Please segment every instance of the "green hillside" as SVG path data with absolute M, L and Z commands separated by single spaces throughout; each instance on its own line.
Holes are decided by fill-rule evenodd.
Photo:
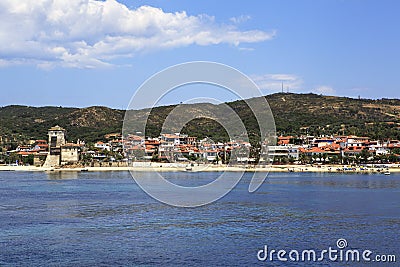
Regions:
M 280 93 L 266 96 L 274 115 L 278 133 L 287 135 L 306 134 L 316 135 L 345 134 L 365 135 L 377 139 L 383 139 L 387 138 L 400 139 L 400 100 L 392 99 L 371 100 L 367 99 L 357 99 L 309 94 L 284 94 Z M 0 108 L 0 141 L 2 146 L 14 146 L 19 143 L 32 139 L 46 139 L 47 129 L 57 124 L 67 129 L 68 138 L 71 142 L 80 139 L 90 143 L 103 138 L 105 134 L 110 133 L 121 132 L 125 111 L 112 109 L 105 107 L 73 108 L 51 107 L 31 107 L 14 105 Z M 207 119 L 195 119 L 186 125 L 183 132 L 200 137 L 208 136 L 216 140 L 226 140 L 227 136 L 223 128 L 219 124 Z M 226 103 L 238 114 L 245 124 L 248 131 L 253 140 L 258 134 L 258 129 L 253 115 L 244 101 Z M 164 120 L 175 106 L 155 107 L 151 112 L 147 126 L 146 133 L 151 136 L 158 135 Z M 128 111 L 132 122 L 141 122 L 149 110 L 140 110 L 138 111 Z M 208 105 L 207 109 L 211 111 L 217 108 L 212 104 L 193 104 L 185 106 L 188 113 L 195 112 L 202 105 Z
M 0 108 L 0 141 L 2 141 L 2 146 L 14 146 L 18 143 L 25 142 L 31 139 L 47 139 L 47 130 L 54 125 L 59 125 L 67 129 L 67 137 L 69 141 L 75 141 L 79 139 L 91 142 L 104 138 L 104 135 L 111 132 L 119 132 L 121 128 L 124 111 L 111 109 L 105 107 L 73 108 L 51 107 L 37 107 L 17 106 L 13 105 Z

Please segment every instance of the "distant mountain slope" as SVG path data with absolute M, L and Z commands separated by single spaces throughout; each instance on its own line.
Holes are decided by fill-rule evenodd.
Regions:
M 280 93 L 266 96 L 275 117 L 276 125 L 278 133 L 287 134 L 349 134 L 366 135 L 376 138 L 400 138 L 399 124 L 400 120 L 400 100 L 392 99 L 371 100 L 367 99 L 354 99 L 343 97 L 324 96 L 313 94 L 284 94 Z M 105 134 L 115 132 L 120 132 L 125 111 L 112 109 L 105 107 L 73 108 L 51 107 L 31 107 L 14 105 L 0 108 L 0 140 L 4 145 L 15 140 L 20 141 L 32 139 L 46 139 L 47 129 L 57 124 L 68 130 L 68 139 L 75 141 L 79 138 L 89 142 L 102 139 Z M 195 119 L 184 128 L 186 132 L 200 137 L 207 136 L 225 139 L 226 135 L 222 127 L 216 123 L 206 119 Z M 235 101 L 227 104 L 235 110 L 245 123 L 246 127 L 250 134 L 257 135 L 257 127 L 254 117 L 244 101 Z M 175 106 L 166 106 L 153 109 L 150 116 L 147 131 L 148 135 L 157 135 L 165 118 Z M 129 112 L 131 120 L 142 121 L 146 114 L 146 110 L 138 110 Z M 187 105 L 188 112 L 196 110 L 200 104 Z M 211 111 L 213 109 L 212 105 L 208 105 Z
M 292 133 L 307 132 L 306 128 L 301 131 L 302 127 L 310 127 L 309 133 L 316 134 L 335 134 L 342 133 L 349 134 L 366 135 L 377 138 L 393 137 L 398 138 L 400 134 L 395 124 L 400 122 L 400 100 L 394 99 L 371 100 L 369 99 L 355 99 L 343 97 L 324 96 L 312 94 L 274 94 L 267 97 L 274 114 L 277 126 L 280 132 Z
M 19 141 L 33 139 L 47 139 L 47 130 L 52 126 L 59 125 L 67 129 L 67 138 L 72 141 L 76 141 L 79 137 L 81 140 L 94 141 L 103 138 L 104 135 L 111 132 L 119 132 L 121 128 L 124 111 L 111 109 L 105 107 L 73 108 L 51 107 L 8 106 L 0 108 L 0 135 L 3 143 L 8 143 L 13 140 Z

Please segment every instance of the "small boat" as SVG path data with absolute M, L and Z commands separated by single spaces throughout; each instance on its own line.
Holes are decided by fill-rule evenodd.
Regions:
M 391 175 L 390 171 L 388 169 L 385 173 L 384 171 L 384 175 Z
M 82 171 L 80 172 L 86 172 L 90 171 L 86 168 L 84 168 L 80 170 Z
M 188 171 L 192 171 L 192 166 L 189 165 L 185 167 L 185 170 Z

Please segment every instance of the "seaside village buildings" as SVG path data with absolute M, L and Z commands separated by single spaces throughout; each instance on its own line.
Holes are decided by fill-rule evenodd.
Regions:
M 256 156 L 250 152 L 252 148 L 250 143 L 238 140 L 232 140 L 226 143 L 215 143 L 207 138 L 199 140 L 195 137 L 177 133 L 163 134 L 156 138 L 145 137 L 140 135 L 130 135 L 123 139 L 121 134 L 107 134 L 104 139 L 93 144 L 85 144 L 84 142 L 68 143 L 66 139 L 66 130 L 57 125 L 48 130 L 48 140 L 32 140 L 29 145 L 20 145 L 14 150 L 5 152 L 9 155 L 13 154 L 17 156 L 16 164 L 25 164 L 30 156 L 32 164 L 49 168 L 58 166 L 79 164 L 84 165 L 99 163 L 100 165 L 107 161 L 110 167 L 113 162 L 123 163 L 129 161 L 180 162 L 184 163 L 195 162 L 227 163 L 231 160 L 235 164 L 251 164 L 273 159 L 275 164 L 299 163 L 315 163 L 319 164 L 340 163 L 354 163 L 363 156 L 365 161 L 377 163 L 399 162 L 400 146 L 400 141 L 394 140 L 376 141 L 367 137 L 349 136 L 324 136 L 320 137 L 310 136 L 280 136 L 276 138 L 277 142 L 275 146 L 267 146 L 260 151 L 267 151 L 269 155 L 268 159 L 262 155 Z M 236 156 L 233 161 L 231 157 L 233 151 Z M 248 151 L 242 155 L 236 151 Z
M 352 161 L 361 157 L 361 155 L 367 155 L 368 157 L 367 161 L 371 161 L 380 156 L 386 156 L 400 149 L 400 141 L 396 140 L 380 141 L 374 141 L 367 137 L 352 136 L 335 136 L 325 137 L 303 136 L 299 138 L 291 136 L 279 136 L 277 146 L 273 146 L 269 147 L 270 154 L 277 160 L 280 158 L 294 159 L 294 161 L 298 161 L 307 157 L 314 162 L 325 163 L 329 163 L 332 161 L 337 161 L 334 163 L 344 163 L 342 159 L 349 159 Z M 397 157 L 397 162 L 399 161 L 399 154 L 394 154 L 393 156 Z
M 65 129 L 64 129 L 57 125 L 57 126 L 50 128 L 48 132 L 49 144 L 49 150 L 45 161 L 43 167 L 53 167 L 61 165 L 68 163 L 75 163 L 79 161 L 80 157 L 80 144 L 68 143 L 66 142 L 65 133 Z
M 24 158 L 33 157 L 33 165 L 47 167 L 47 168 L 61 166 L 61 165 L 77 163 L 79 162 L 83 144 L 67 143 L 66 140 L 65 129 L 57 125 L 53 127 L 48 130 L 48 141 L 44 140 L 35 140 L 32 145 L 18 146 L 15 151 L 8 151 L 16 153 L 19 157 L 16 164 L 25 162 Z
M 279 136 L 277 139 L 277 145 L 265 147 L 270 159 L 277 163 L 303 163 L 304 159 L 311 163 L 345 163 L 343 159 L 347 159 L 349 163 L 356 160 L 362 155 L 368 155 L 368 160 L 372 160 L 380 156 L 386 156 L 391 154 L 397 159 L 392 162 L 398 162 L 400 155 L 391 153 L 398 149 L 400 152 L 400 141 L 396 140 L 380 141 L 374 141 L 367 137 L 349 136 L 335 136 L 325 137 L 303 136 L 299 137 L 287 136 Z M 225 143 L 213 143 L 206 139 L 200 140 L 196 138 L 178 134 L 164 134 L 157 138 L 146 138 L 136 135 L 130 135 L 124 140 L 125 152 L 131 155 L 137 160 L 148 160 L 172 162 L 189 161 L 194 159 L 201 160 L 205 162 L 219 162 L 226 163 L 226 161 L 235 149 L 247 148 L 247 151 L 251 150 L 251 144 L 238 140 Z M 238 156 L 235 163 L 243 163 L 250 164 L 258 161 L 248 155 L 242 157 Z M 264 158 L 260 156 L 259 161 L 262 162 Z

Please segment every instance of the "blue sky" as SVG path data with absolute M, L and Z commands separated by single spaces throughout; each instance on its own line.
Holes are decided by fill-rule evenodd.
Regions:
M 119 108 L 126 108 L 133 93 L 150 76 L 169 66 L 194 60 L 219 62 L 236 68 L 252 78 L 260 87 L 263 93 L 268 94 L 280 91 L 281 83 L 292 92 L 306 93 L 311 92 L 332 95 L 371 98 L 400 98 L 400 17 L 398 13 L 400 2 L 395 0 L 372 1 L 368 0 L 285 1 L 212 1 L 206 0 L 102 1 L 87 0 L 55 1 L 46 0 L 26 1 L 5 0 L 0 3 L 0 70 L 1 90 L 0 105 L 20 104 L 38 106 L 46 105 L 83 107 L 97 105 Z M 184 101 L 175 93 L 165 103 Z M 232 100 L 232 96 L 220 94 L 221 100 Z M 189 90 L 198 92 L 199 87 L 193 86 Z

